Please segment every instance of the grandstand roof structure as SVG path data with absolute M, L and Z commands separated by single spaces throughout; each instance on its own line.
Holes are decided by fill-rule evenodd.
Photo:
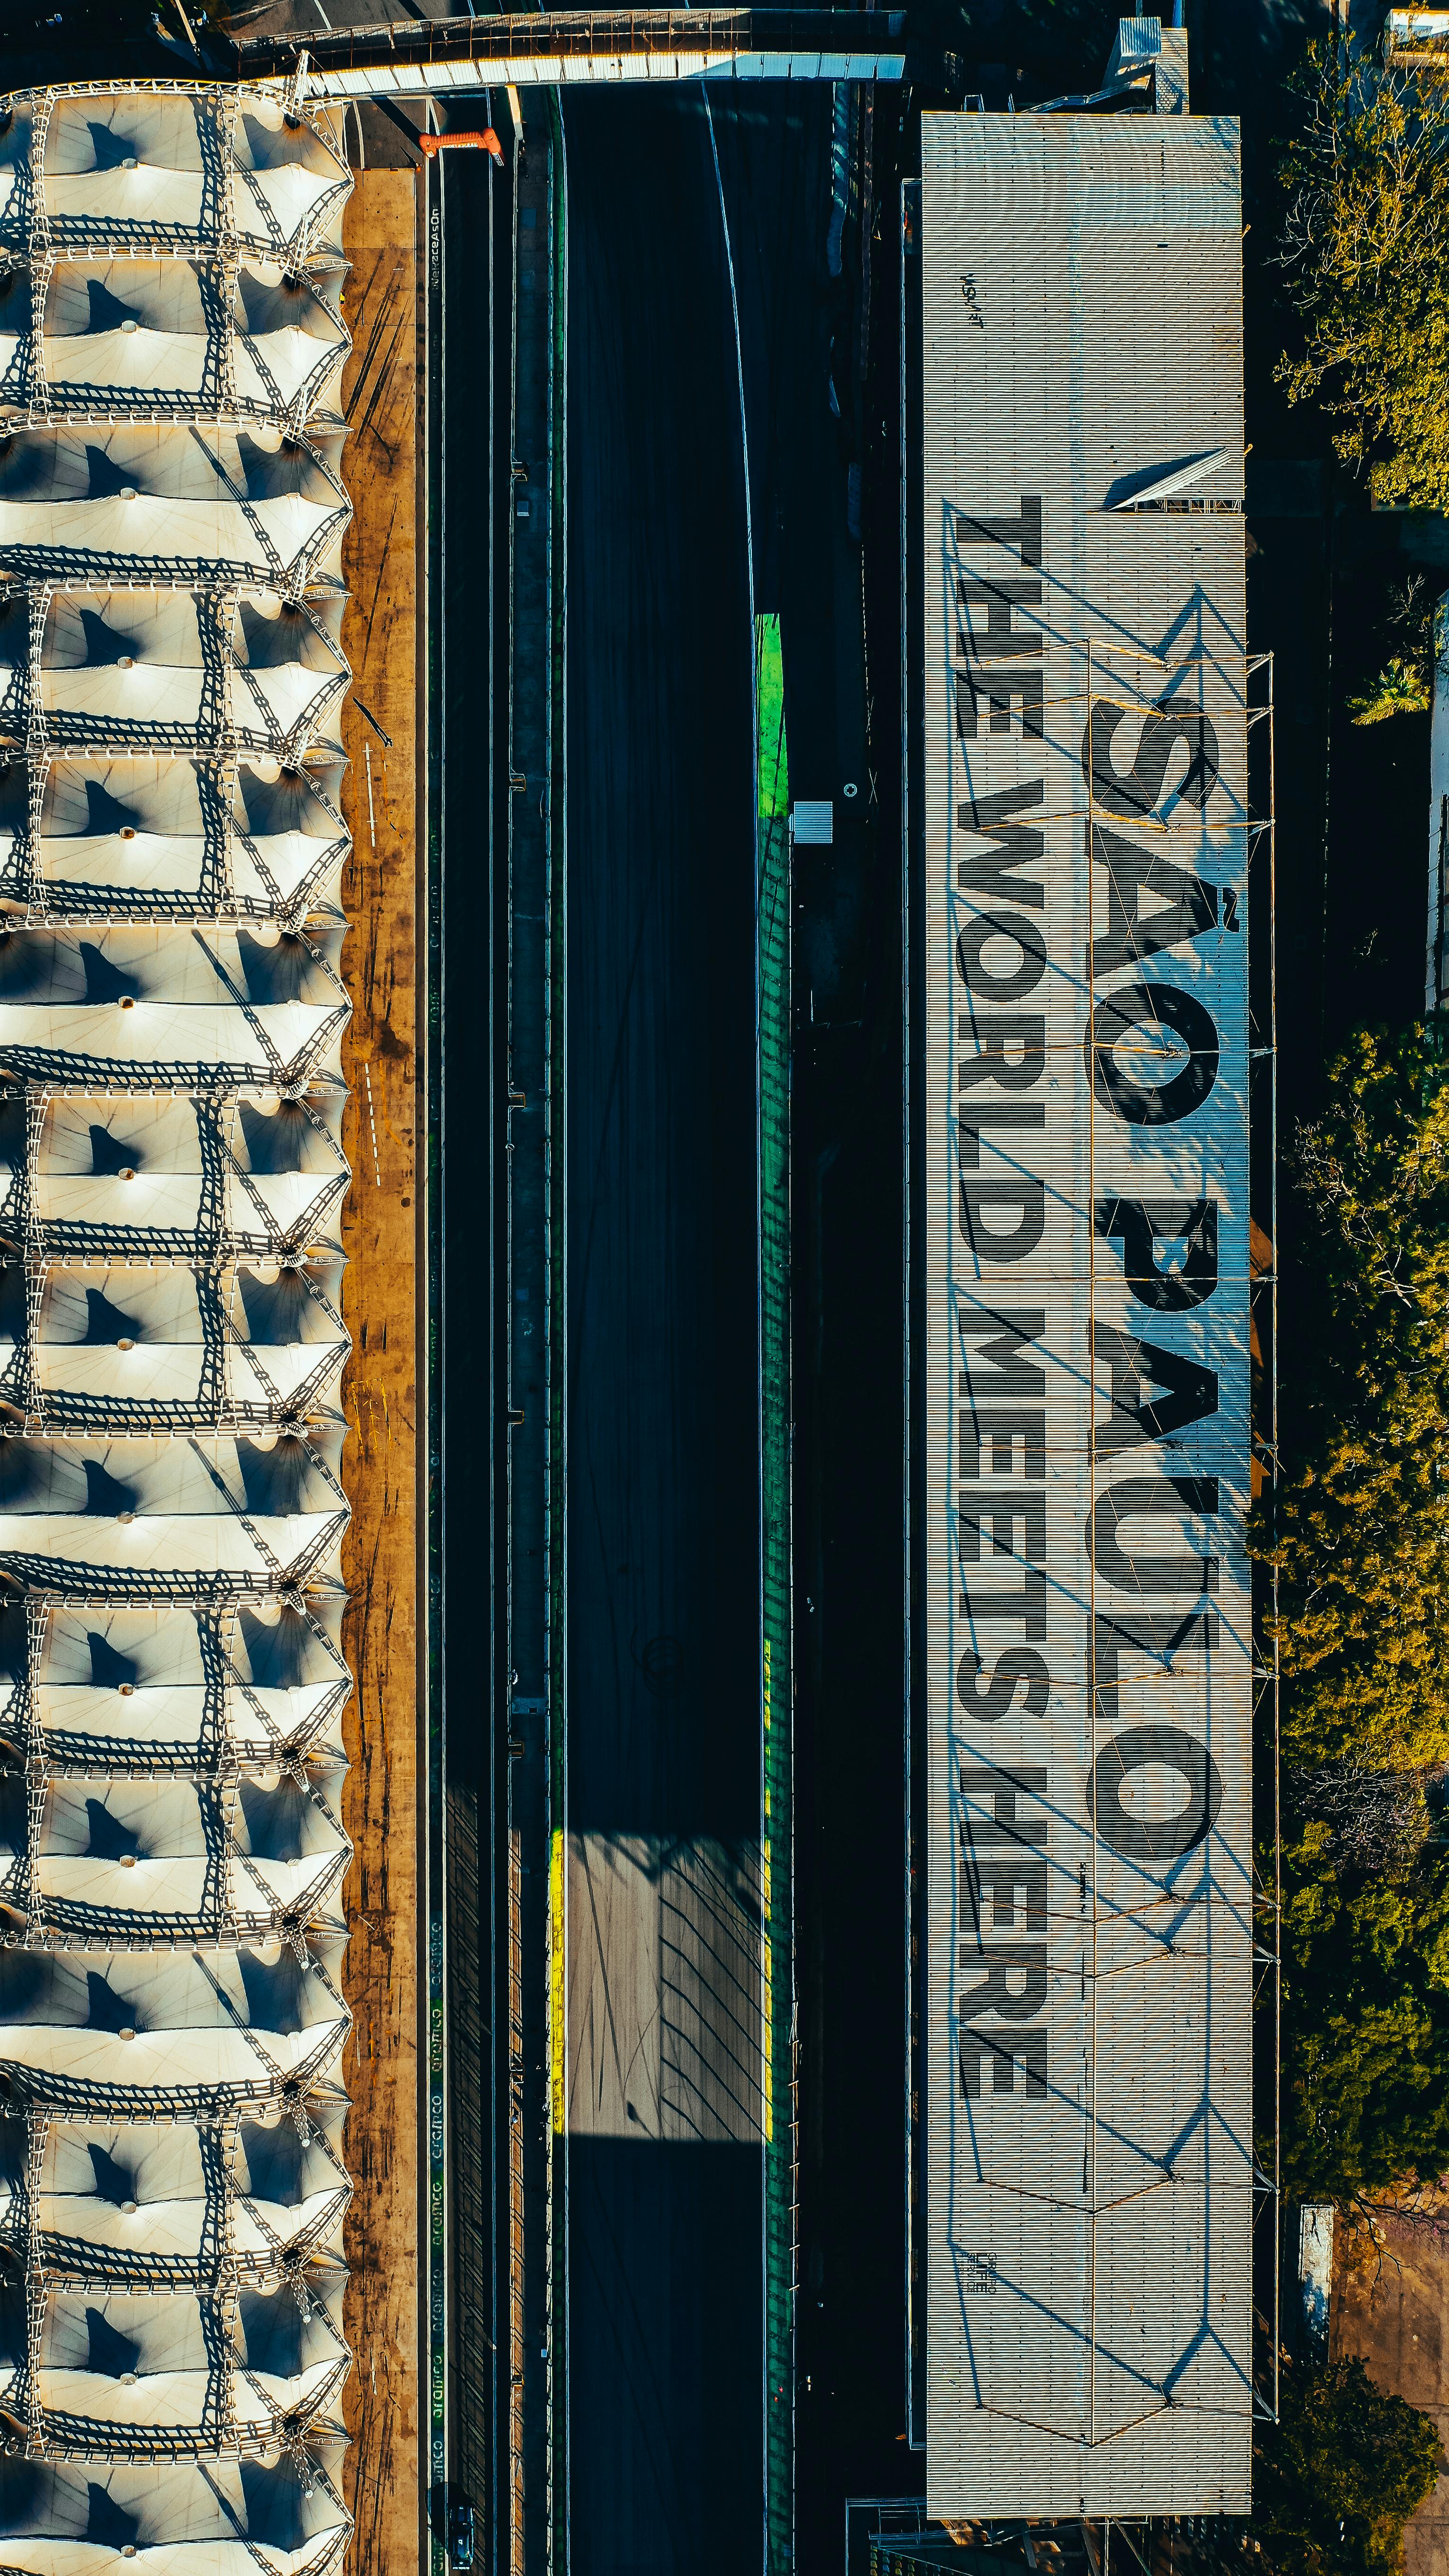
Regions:
M 351 185 L 334 118 L 297 86 L 139 83 L 38 90 L 0 100 L 0 2249 L 0 2564 L 59 2576 L 155 2550 L 175 2576 L 329 2576 L 351 2529 L 342 2498 L 344 2123 L 344 1706 L 341 1290 L 343 942 L 343 577 L 341 210 Z

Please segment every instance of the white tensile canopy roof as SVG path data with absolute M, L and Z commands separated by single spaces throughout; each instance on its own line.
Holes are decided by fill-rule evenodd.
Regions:
M 195 1433 L 161 1438 L 0 1439 L 0 1573 L 45 1591 L 210 1599 L 297 1588 L 307 1581 L 334 1578 L 347 1514 L 338 1477 L 340 1436 L 325 1431 L 227 1439 Z
M 341 441 L 337 433 L 312 432 L 305 441 L 270 426 L 230 428 L 152 426 L 20 428 L 0 446 L 0 549 L 11 572 L 56 582 L 87 574 L 182 584 L 221 581 L 293 588 L 320 577 L 340 578 L 340 545 L 349 512 L 337 473 Z
M 298 764 L 267 752 L 204 758 L 148 753 L 129 746 L 41 753 L 39 838 L 31 840 L 29 763 L 0 767 L 0 902 L 29 903 L 46 919 L 199 918 L 240 914 L 265 922 L 333 907 L 349 841 L 338 810 L 343 765 L 323 752 Z
M 336 1410 L 341 1374 L 351 1344 L 335 1304 L 341 1292 L 341 1263 L 253 1261 L 231 1261 L 214 1271 L 122 1266 L 46 1267 L 38 1298 L 26 1296 L 21 1264 L 0 1268 L 0 1398 L 22 1407 L 34 1428 L 179 1427 L 201 1420 L 205 1410 L 264 1427 Z
M 79 2461 L 0 2461 L 0 2544 L 4 2565 L 30 2576 L 99 2576 L 121 2550 L 143 2551 L 150 2576 L 256 2576 L 258 2561 L 279 2576 L 329 2576 L 345 2549 L 349 2525 L 330 2478 L 305 2479 L 291 2461 L 217 2460 L 213 2451 L 202 2463 L 115 2466 L 98 2478 L 94 2455 Z
M 28 1813 L 21 1783 L 0 1800 L 0 1903 L 26 1914 L 28 1934 L 131 1938 L 152 1915 L 178 1938 L 267 1938 L 292 1924 L 331 1920 L 341 1930 L 335 1899 L 351 1850 L 321 1778 L 280 1776 L 271 1787 L 253 1776 L 219 1791 L 210 1783 L 73 1776 L 51 1782 L 40 1814 Z
M 157 590 L 68 591 L 37 599 L 18 589 L 0 598 L 0 725 L 50 745 L 115 754 L 160 745 L 171 753 L 193 742 L 201 749 L 217 730 L 218 673 L 229 732 L 242 750 L 259 754 L 276 768 L 319 750 L 334 761 L 341 749 L 329 732 L 349 676 L 337 640 L 343 602 L 326 591 L 313 603 L 272 592 Z
M 340 1723 L 352 1682 L 337 1643 L 341 1597 L 314 1592 L 303 1598 L 240 1599 L 206 1609 L 169 1604 L 31 1603 L 0 1599 L 0 1758 L 11 1748 L 55 1774 L 100 1771 L 113 1781 L 128 1777 L 210 1779 L 219 1766 L 273 1787 L 284 1767 L 302 1762 L 331 1785 L 346 1761 Z
M 175 1086 L 224 1081 L 235 1084 L 291 1086 L 318 1074 L 340 1081 L 340 1040 L 350 1007 L 332 959 L 340 950 L 341 932 L 326 926 L 299 933 L 246 924 L 184 935 L 168 927 L 105 928 L 86 936 L 67 930 L 13 930 L 0 936 L 0 1070 L 10 1068 L 47 1084 L 113 1075 L 138 1085 L 148 1077 Z
M 222 1101 L 61 1094 L 47 1099 L 27 1140 L 24 1095 L 0 1095 L 0 1237 L 34 1244 L 36 1255 L 109 1256 L 128 1263 L 164 1252 L 181 1261 L 231 1248 L 270 1259 L 296 1252 L 328 1259 L 337 1252 L 336 1213 L 348 1176 L 340 1145 L 341 1093 L 312 1092 L 300 1099 L 260 1091 Z
M 334 2443 L 344 2438 L 335 2403 L 348 2365 L 340 2329 L 341 2279 L 311 2284 L 300 2301 L 289 2282 L 217 2292 L 44 2289 L 31 2316 L 22 2291 L 0 2296 L 0 2419 L 17 2420 L 54 2451 L 85 2455 L 97 2441 L 135 2459 L 184 2457 L 215 2437 L 224 2418 L 244 2454 L 276 2443 L 279 2423 Z M 33 2347 L 39 2355 L 32 2379 L 28 2361 Z
M 230 367 L 237 411 L 267 419 L 286 409 L 337 419 L 337 382 L 348 341 L 335 306 L 340 267 L 302 272 L 282 259 L 252 255 L 239 263 L 230 302 L 204 262 L 101 254 L 67 261 L 56 270 L 46 299 L 40 351 L 34 347 L 30 280 L 19 271 L 0 284 L 0 379 L 33 384 L 38 360 L 50 409 L 65 413 L 123 409 L 154 411 L 159 404 L 215 405 L 215 388 L 222 366 Z
M 0 2566 L 32 2576 L 91 2576 L 133 2554 L 158 2576 L 332 2576 L 351 2528 L 341 2500 L 344 2164 L 343 1830 L 342 1487 L 342 1077 L 342 622 L 342 205 L 350 183 L 334 117 L 295 111 L 284 91 L 181 84 L 21 94 L 0 137 L 0 2232 L 25 2274 L 0 2296 Z M 31 307 L 31 224 L 45 214 L 43 310 Z
M 310 1932 L 300 1946 L 272 1937 L 235 1949 L 0 1950 L 0 2064 L 24 2099 L 77 2112 L 122 2116 L 128 2106 L 225 2110 L 249 2102 L 291 2102 L 335 2074 L 350 2021 L 328 1965 L 338 1963 L 338 1942 Z
M 90 243 L 208 247 L 229 236 L 256 254 L 292 264 L 319 253 L 341 256 L 340 217 L 350 181 L 336 128 L 309 111 L 304 122 L 288 122 L 289 106 L 279 91 L 178 84 L 171 90 L 106 91 L 100 84 L 13 98 L 14 119 L 0 140 L 0 241 L 25 242 L 27 218 L 25 181 L 32 167 L 37 111 L 47 115 L 41 177 L 44 210 L 52 238 L 79 253 Z
M 339 2156 L 344 2104 L 322 2093 L 307 2098 L 302 2121 L 271 2106 L 250 2106 L 218 2118 L 205 2132 L 186 2119 L 138 2122 L 91 2120 L 38 2108 L 0 2122 L 0 2240 L 21 2253 L 32 2235 L 49 2280 L 74 2287 L 115 2280 L 140 2286 L 174 2284 L 229 2290 L 244 2285 L 279 2286 L 297 2277 L 325 2288 L 342 2272 L 342 2225 L 352 2190 Z M 33 2153 L 37 2178 L 33 2198 L 23 2182 Z

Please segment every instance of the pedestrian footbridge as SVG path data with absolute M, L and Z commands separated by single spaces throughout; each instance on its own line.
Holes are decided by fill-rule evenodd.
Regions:
M 901 80 L 907 76 L 905 17 L 900 13 L 817 10 L 682 10 L 549 12 L 386 22 L 310 35 L 304 54 L 296 38 L 258 37 L 236 46 L 238 75 L 249 81 L 287 75 L 301 77 L 311 98 L 407 97 L 508 86 L 711 79 Z

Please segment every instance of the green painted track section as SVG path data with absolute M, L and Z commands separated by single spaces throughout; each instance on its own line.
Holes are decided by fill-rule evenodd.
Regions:
M 765 2425 L 769 2576 L 787 2576 L 793 2558 L 794 2434 L 795 2146 L 792 1785 L 790 1255 L 790 949 L 791 879 L 782 656 L 778 616 L 756 618 L 757 809 L 757 1076 L 759 1191 L 762 1562 L 763 1892 L 765 2021 Z

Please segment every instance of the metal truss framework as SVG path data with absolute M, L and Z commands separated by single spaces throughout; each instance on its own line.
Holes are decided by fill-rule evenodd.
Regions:
M 0 2244 L 14 2260 L 0 2279 L 0 2556 L 7 2568 L 76 2576 L 103 2550 L 159 2549 L 188 2576 L 239 2564 L 330 2576 L 351 2529 L 340 2491 L 344 2210 L 343 1775 L 341 1376 L 342 1029 L 342 625 L 341 208 L 351 185 L 332 116 L 283 83 L 78 85 L 0 99 L 0 1435 Z
M 234 45 L 241 75 L 290 74 L 312 99 L 428 95 L 451 90 L 474 94 L 507 84 L 541 86 L 695 79 L 867 81 L 921 78 L 931 87 L 959 85 L 954 60 L 939 50 L 908 53 L 904 14 L 890 11 L 864 18 L 849 9 L 574 10 L 381 21 L 308 35 L 305 51 L 294 35 L 243 38 Z

